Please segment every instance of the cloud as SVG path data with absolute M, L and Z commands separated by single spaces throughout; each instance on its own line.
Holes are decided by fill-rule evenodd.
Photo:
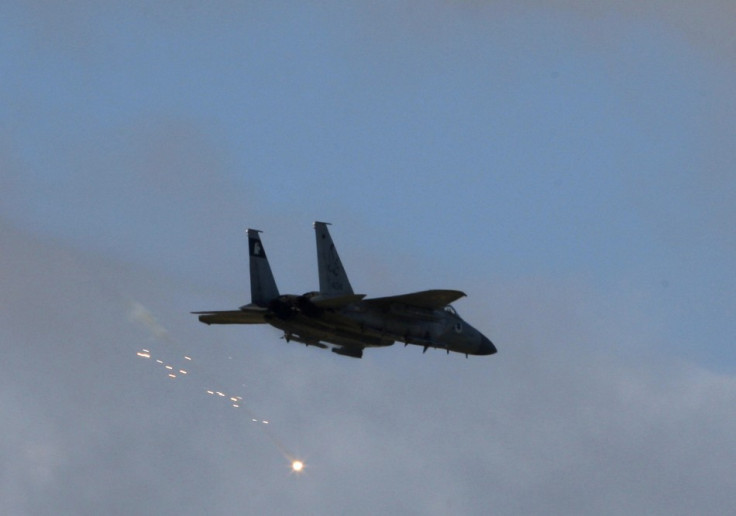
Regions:
M 0 263 L 4 279 L 2 320 L 4 359 L 0 367 L 4 413 L 0 443 L 5 462 L 3 478 L 2 512 L 40 514 L 52 506 L 74 513 L 111 510 L 227 514 L 234 512 L 396 512 L 485 514 L 490 506 L 498 513 L 722 513 L 735 504 L 736 423 L 730 415 L 736 398 L 736 380 L 655 355 L 624 359 L 611 352 L 595 353 L 584 345 L 590 337 L 599 339 L 599 349 L 616 350 L 616 341 L 637 334 L 634 326 L 612 335 L 597 331 L 586 319 L 568 320 L 586 297 L 558 289 L 530 304 L 534 291 L 509 291 L 510 301 L 494 309 L 500 352 L 490 359 L 472 359 L 409 347 L 369 351 L 360 362 L 283 342 L 268 328 L 205 328 L 183 310 L 185 288 L 137 269 L 85 256 L 54 243 L 35 240 L 3 224 L 2 238 L 8 245 Z M 298 478 L 289 473 L 287 461 L 248 415 L 207 396 L 202 387 L 212 381 L 243 393 L 249 410 L 269 420 L 273 435 L 306 460 L 307 470 Z M 135 356 L 142 346 L 173 358 L 185 353 L 195 356 L 190 379 L 170 380 L 155 364 Z M 156 332 L 129 319 L 131 296 L 146 309 L 136 311 Z M 155 338 L 166 327 L 166 338 Z

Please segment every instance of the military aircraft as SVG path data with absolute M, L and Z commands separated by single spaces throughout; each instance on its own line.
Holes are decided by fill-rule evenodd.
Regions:
M 333 352 L 344 356 L 361 358 L 365 348 L 390 346 L 396 341 L 422 346 L 424 352 L 431 347 L 471 355 L 489 355 L 497 352 L 492 342 L 460 317 L 450 303 L 466 295 L 458 290 L 429 290 L 395 296 L 365 299 L 365 294 L 355 294 L 328 230 L 328 223 L 315 222 L 320 292 L 309 292 L 303 295 L 279 294 L 258 230 L 248 229 L 250 272 L 251 302 L 237 310 L 194 312 L 204 324 L 268 324 L 284 332 L 284 339 L 326 349 L 331 345 Z

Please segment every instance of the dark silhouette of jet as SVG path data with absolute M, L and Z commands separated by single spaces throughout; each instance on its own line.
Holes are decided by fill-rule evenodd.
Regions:
M 431 347 L 471 355 L 491 355 L 497 351 L 492 342 L 460 317 L 450 303 L 466 295 L 458 290 L 430 290 L 388 297 L 365 299 L 365 295 L 354 293 L 327 227 L 327 223 L 315 222 L 320 291 L 301 295 L 279 294 L 258 230 L 248 229 L 250 268 L 251 302 L 237 310 L 196 312 L 200 321 L 206 324 L 269 324 L 283 331 L 286 340 L 326 349 L 330 344 L 333 352 L 345 356 L 361 358 L 365 348 L 390 346 L 396 341 L 422 346 L 424 352 Z

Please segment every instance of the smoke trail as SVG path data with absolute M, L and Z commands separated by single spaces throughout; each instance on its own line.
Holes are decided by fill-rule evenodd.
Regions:
M 167 329 L 163 327 L 148 309 L 140 303 L 136 301 L 131 301 L 130 304 L 129 315 L 129 319 L 134 322 L 138 323 L 145 328 L 149 330 L 153 337 L 157 339 L 161 339 L 170 340 L 169 333 Z

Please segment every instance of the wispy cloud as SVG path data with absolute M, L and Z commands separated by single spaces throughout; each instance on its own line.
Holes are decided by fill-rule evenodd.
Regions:
M 90 268 L 90 259 L 46 242 L 36 241 L 5 227 L 2 237 L 9 245 L 0 263 L 5 279 L 3 321 L 6 357 L 3 363 L 3 402 L 16 416 L 4 419 L 1 445 L 11 464 L 25 464 L 27 475 L 7 471 L 4 485 L 15 494 L 2 498 L 3 509 L 35 514 L 52 501 L 75 513 L 121 505 L 136 513 L 150 507 L 193 513 L 206 507 L 214 513 L 229 513 L 237 507 L 255 511 L 288 511 L 307 506 L 319 511 L 374 513 L 376 493 L 381 495 L 380 509 L 395 511 L 412 508 L 423 513 L 483 513 L 489 505 L 502 513 L 535 512 L 561 513 L 582 512 L 718 513 L 733 505 L 736 428 L 730 415 L 736 396 L 736 380 L 681 363 L 644 357 L 625 361 L 608 352 L 593 352 L 580 343 L 596 337 L 599 349 L 614 349 L 620 340 L 635 338 L 640 327 L 621 328 L 614 336 L 554 307 L 577 303 L 571 292 L 550 291 L 541 302 L 532 289 L 508 293 L 519 298 L 494 318 L 503 325 L 504 346 L 493 360 L 473 360 L 399 347 L 371 352 L 360 362 L 281 342 L 276 334 L 252 328 L 206 329 L 171 305 L 181 288 L 140 270 L 102 262 Z M 176 353 L 194 349 L 207 358 L 206 364 L 225 384 L 240 385 L 246 402 L 267 417 L 274 429 L 304 455 L 309 468 L 294 486 L 284 459 L 244 413 L 214 402 L 196 383 L 174 382 L 135 355 L 140 349 L 163 344 Z M 156 315 L 140 301 L 125 301 L 130 294 L 160 308 Z M 507 326 L 510 320 L 534 325 L 534 330 Z M 17 433 L 22 423 L 43 432 Z M 174 348 L 169 323 L 176 321 Z

